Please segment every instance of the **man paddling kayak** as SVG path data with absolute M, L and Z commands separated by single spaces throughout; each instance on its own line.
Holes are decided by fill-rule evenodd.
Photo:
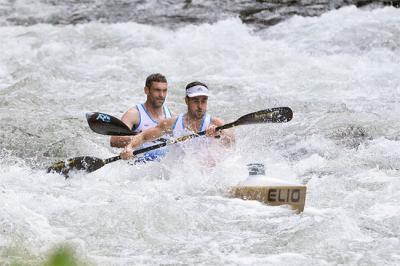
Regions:
M 148 129 L 133 137 L 125 147 L 121 154 L 121 159 L 128 159 L 132 158 L 133 150 L 137 148 L 145 142 L 156 139 L 165 134 L 170 134 L 175 138 L 206 130 L 206 136 L 213 137 L 220 137 L 220 141 L 226 146 L 231 146 L 234 142 L 234 136 L 232 130 L 223 130 L 217 133 L 215 128 L 224 124 L 223 120 L 217 117 L 212 117 L 207 113 L 208 105 L 208 98 L 209 94 L 208 87 L 203 83 L 197 81 L 189 83 L 186 87 L 186 94 L 185 101 L 187 105 L 187 112 L 181 114 L 175 118 L 168 118 L 160 121 L 155 127 Z
M 159 73 L 155 73 L 148 76 L 145 83 L 144 91 L 147 96 L 147 98 L 145 102 L 141 104 L 137 104 L 135 107 L 131 108 L 124 113 L 121 120 L 135 133 L 139 133 L 145 130 L 156 126 L 161 120 L 165 119 L 172 118 L 172 113 L 164 103 L 167 95 L 168 87 L 166 77 Z M 122 148 L 129 144 L 132 138 L 131 136 L 112 136 L 110 140 L 110 145 L 113 147 L 117 147 Z M 144 154 L 141 160 L 148 161 L 157 160 L 165 155 L 165 149 L 156 149 L 158 150 L 151 151 Z M 157 144 L 157 142 L 153 142 L 144 144 L 141 147 Z

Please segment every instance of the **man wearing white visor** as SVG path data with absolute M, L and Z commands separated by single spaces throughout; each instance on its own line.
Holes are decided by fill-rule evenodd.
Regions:
M 132 158 L 133 150 L 137 148 L 144 143 L 158 138 L 163 135 L 170 134 L 175 138 L 206 130 L 206 137 L 219 137 L 222 144 L 229 147 L 234 143 L 234 136 L 232 130 L 224 130 L 217 132 L 216 127 L 223 125 L 224 121 L 217 117 L 211 117 L 207 112 L 209 91 L 207 86 L 203 83 L 197 81 L 189 83 L 186 87 L 186 94 L 185 101 L 187 105 L 187 112 L 181 114 L 175 118 L 163 119 L 156 127 L 148 129 L 133 137 L 121 154 L 121 158 L 126 159 Z

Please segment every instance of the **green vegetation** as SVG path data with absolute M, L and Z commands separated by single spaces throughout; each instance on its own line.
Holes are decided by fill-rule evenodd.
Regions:
M 12 266 L 73 266 L 90 265 L 90 264 L 79 259 L 77 257 L 73 249 L 67 246 L 59 246 L 50 251 L 49 255 L 44 258 L 42 257 L 37 257 L 30 255 L 26 252 L 14 248 L 10 248 L 0 256 L 0 264 L 5 263 Z M 7 258 L 5 262 L 4 259 L 3 255 Z
M 60 247 L 53 252 L 45 262 L 42 266 L 77 266 L 85 264 L 81 262 L 79 262 L 74 253 L 70 248 L 66 247 Z

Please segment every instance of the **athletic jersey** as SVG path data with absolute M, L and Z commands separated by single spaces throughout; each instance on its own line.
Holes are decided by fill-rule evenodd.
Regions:
M 201 135 L 191 139 L 180 142 L 170 146 L 169 150 L 173 153 L 177 161 L 183 161 L 187 159 L 190 160 L 187 162 L 192 162 L 193 159 L 199 162 L 200 165 L 212 167 L 216 164 L 215 158 L 222 158 L 225 153 L 225 149 L 221 149 L 222 147 L 216 139 L 205 135 Z M 184 114 L 180 114 L 176 119 L 172 130 L 174 138 L 177 138 L 195 133 L 199 133 L 197 132 L 193 132 L 187 128 L 187 123 L 185 125 Z M 206 130 L 212 123 L 212 119 L 210 115 L 206 113 L 203 117 L 200 126 L 199 132 Z
M 144 104 L 139 104 L 135 106 L 139 112 L 139 124 L 131 130 L 135 133 L 139 133 L 147 129 L 157 126 L 158 122 L 153 119 L 150 114 L 145 108 Z M 166 153 L 166 149 L 164 146 L 163 148 L 159 148 L 145 153 L 141 156 L 137 158 L 136 162 L 144 162 L 149 161 L 160 160 Z M 169 109 L 164 105 L 163 106 L 164 118 L 171 118 L 172 115 Z M 146 143 L 142 144 L 139 148 L 143 148 L 155 145 L 161 142 L 156 140 L 156 141 Z M 163 136 L 164 139 L 167 136 Z
M 184 122 L 184 113 L 183 113 L 179 115 L 176 120 L 173 127 L 173 137 L 176 138 L 186 135 L 192 134 L 198 132 L 194 132 L 187 129 Z M 203 117 L 201 124 L 200 130 L 198 131 L 205 131 L 210 124 L 211 122 L 211 117 L 209 114 L 205 114 Z
M 211 140 L 204 135 L 192 139 L 177 143 L 173 148 L 178 154 L 178 156 L 185 154 L 189 154 L 193 153 L 198 154 L 208 154 L 207 150 Z M 199 132 L 194 132 L 188 129 L 185 123 L 184 118 L 184 114 L 180 114 L 177 118 L 174 124 L 172 132 L 174 138 L 178 138 L 182 136 L 189 135 L 195 133 Z M 199 131 L 205 131 L 211 123 L 211 116 L 206 113 L 203 117 Z

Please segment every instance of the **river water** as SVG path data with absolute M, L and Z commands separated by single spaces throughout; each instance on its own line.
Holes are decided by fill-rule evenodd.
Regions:
M 329 11 L 317 17 L 294 16 L 270 27 L 246 23 L 239 17 L 227 15 L 215 21 L 196 23 L 188 22 L 169 27 L 153 23 L 141 24 L 131 21 L 108 22 L 92 21 L 76 24 L 49 23 L 45 21 L 23 24 L 30 7 L 45 17 L 50 11 L 28 1 L 17 1 L 21 13 L 11 12 L 7 3 L 2 4 L 4 22 L 0 28 L 0 237 L 0 264 L 8 264 L 16 261 L 35 264 L 58 245 L 69 245 L 83 261 L 97 265 L 167 264 L 242 265 L 400 265 L 400 74 L 400 10 L 392 7 L 358 8 L 351 6 Z M 58 160 L 84 155 L 106 158 L 117 154 L 118 150 L 109 147 L 109 138 L 92 132 L 85 121 L 85 112 L 100 111 L 120 117 L 127 109 L 144 100 L 143 88 L 145 77 L 154 71 L 167 75 L 169 83 L 168 106 L 177 113 L 184 111 L 184 85 L 194 80 L 203 81 L 210 86 L 209 112 L 230 122 L 247 113 L 275 106 L 291 106 L 295 116 L 289 123 L 240 126 L 234 129 L 237 139 L 234 151 L 220 152 L 216 167 L 207 168 L 198 154 L 189 148 L 185 157 L 179 159 L 173 151 L 161 163 L 136 166 L 120 161 L 108 165 L 90 174 L 76 173 L 67 180 L 56 174 L 46 174 L 46 167 Z M 306 209 L 299 216 L 286 207 L 268 207 L 258 202 L 227 198 L 225 194 L 229 188 L 247 177 L 246 163 L 265 163 L 267 175 L 307 185 Z M 11 15 L 22 20 L 9 20 Z

